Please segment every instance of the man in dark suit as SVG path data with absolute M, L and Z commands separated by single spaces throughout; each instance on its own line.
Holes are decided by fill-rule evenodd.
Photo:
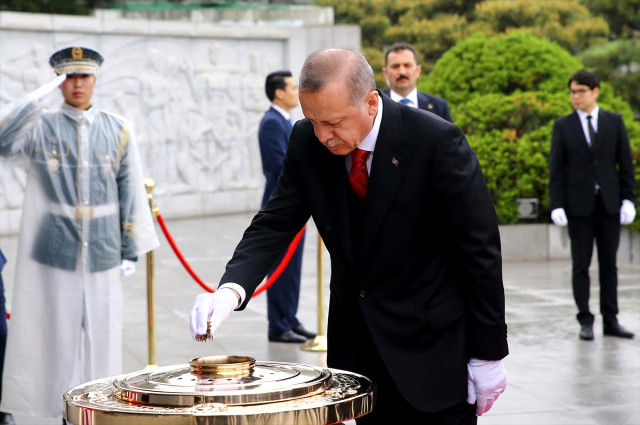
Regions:
M 279 174 L 282 170 L 293 122 L 290 115 L 290 111 L 299 105 L 297 87 L 290 71 L 277 71 L 268 75 L 265 82 L 265 92 L 272 105 L 265 113 L 260 124 L 258 134 L 263 170 L 266 180 L 262 203 L 262 208 L 266 205 L 273 191 L 276 187 Z M 304 343 L 307 339 L 316 337 L 314 333 L 307 331 L 296 317 L 299 297 L 304 239 L 303 235 L 294 254 L 290 259 L 288 264 L 279 277 L 267 291 L 268 335 L 269 340 L 273 342 Z M 270 277 L 286 255 L 286 248 L 278 258 L 268 274 Z
M 370 376 L 377 384 L 374 412 L 357 420 L 359 425 L 397 423 L 400 415 L 406 423 L 435 424 L 476 424 L 478 415 L 485 413 L 506 387 L 506 373 L 501 360 L 508 354 L 499 234 L 496 215 L 478 160 L 459 128 L 433 115 L 392 101 L 376 89 L 373 72 L 363 55 L 349 49 L 320 50 L 308 57 L 302 69 L 299 88 L 301 107 L 306 118 L 295 125 L 277 188 L 265 208 L 256 215 L 228 264 L 217 292 L 197 296 L 190 317 L 193 338 L 206 334 L 208 319 L 213 334 L 233 309 L 244 309 L 251 295 L 279 252 L 311 216 L 331 255 L 331 269 L 327 366 Z
M 385 56 L 385 65 L 383 72 L 389 88 L 382 91 L 394 100 L 410 106 L 416 107 L 433 113 L 450 122 L 452 122 L 448 105 L 445 99 L 429 94 L 417 91 L 417 83 L 422 69 L 418 62 L 418 56 L 416 50 L 410 45 L 406 43 L 396 43 L 387 49 Z
M 596 100 L 599 94 L 599 82 L 596 75 L 583 69 L 575 73 L 569 80 L 569 89 L 574 112 L 557 120 L 554 125 L 549 162 L 551 217 L 555 224 L 561 226 L 568 225 L 573 267 L 572 277 L 573 293 L 578 309 L 577 319 L 581 326 L 579 337 L 583 340 L 593 340 L 593 327 L 594 317 L 589 308 L 590 277 L 589 271 L 595 239 L 598 252 L 600 295 L 600 311 L 603 317 L 603 334 L 631 339 L 633 334 L 618 323 L 617 282 L 616 255 L 619 243 L 620 225 L 630 224 L 635 218 L 635 180 L 630 145 L 621 115 L 599 109 Z

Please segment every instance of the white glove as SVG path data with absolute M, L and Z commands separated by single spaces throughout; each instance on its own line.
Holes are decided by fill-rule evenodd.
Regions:
M 507 382 L 507 375 L 502 360 L 492 361 L 482 360 L 471 358 L 467 366 L 468 372 L 468 396 L 467 401 L 470 405 L 477 402 L 476 416 L 480 416 L 485 413 L 488 412 L 501 393 L 505 390 Z
M 217 330 L 225 319 L 229 317 L 231 313 L 238 305 L 239 300 L 235 291 L 229 288 L 222 288 L 212 293 L 204 293 L 197 296 L 192 307 L 190 315 L 190 326 L 193 340 L 195 340 L 197 335 L 205 335 L 207 332 L 208 321 L 212 322 L 210 330 L 211 336 L 215 335 Z
M 634 205 L 630 200 L 625 199 L 622 203 L 620 210 L 620 224 L 627 225 L 634 221 L 636 212 Z
M 568 220 L 564 209 L 562 208 L 557 208 L 551 211 L 551 218 L 555 225 L 560 226 L 566 226 L 568 222 Z
M 66 78 L 66 74 L 61 74 L 51 81 L 43 85 L 34 91 L 28 94 L 29 98 L 33 101 L 37 102 L 43 99 L 48 95 L 55 89 L 61 85 Z
M 134 261 L 124 259 L 122 261 L 120 269 L 121 269 L 121 275 L 126 277 L 129 276 L 133 275 L 136 271 L 136 266 Z

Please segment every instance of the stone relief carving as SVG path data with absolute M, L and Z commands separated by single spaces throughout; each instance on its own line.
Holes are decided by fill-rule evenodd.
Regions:
M 267 73 L 282 67 L 284 50 L 282 40 L 269 41 L 151 37 L 111 37 L 105 34 L 97 46 L 105 58 L 94 94 L 94 103 L 101 108 L 125 116 L 133 122 L 145 168 L 145 174 L 156 181 L 155 194 L 162 195 L 233 190 L 244 188 L 259 188 L 263 185 L 257 138 L 257 128 L 262 115 L 269 105 L 264 92 L 264 79 Z M 0 101 L 3 106 L 52 79 L 47 59 L 56 48 L 44 48 L 54 44 L 50 33 L 32 34 L 43 39 L 28 49 L 26 43 L 10 45 L 0 37 L 0 50 L 17 52 L 0 57 Z M 0 209 L 19 207 L 24 179 L 15 171 L 3 170 L 0 174 Z M 51 106 L 56 106 L 62 99 L 57 94 L 54 100 L 47 99 Z

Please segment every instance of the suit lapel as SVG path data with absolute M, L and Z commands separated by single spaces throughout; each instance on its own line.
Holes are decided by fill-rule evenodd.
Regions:
M 398 106 L 392 101 L 384 99 L 383 115 L 379 133 L 375 148 L 366 199 L 363 242 L 363 259 L 373 244 L 374 238 L 396 195 L 405 175 L 410 163 L 414 145 L 407 143 L 402 132 L 401 118 Z

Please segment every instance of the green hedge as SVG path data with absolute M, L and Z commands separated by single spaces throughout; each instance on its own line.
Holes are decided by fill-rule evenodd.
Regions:
M 420 81 L 419 89 L 445 98 L 449 102 L 454 122 L 462 128 L 479 159 L 495 204 L 500 224 L 510 224 L 518 222 L 517 198 L 538 198 L 540 202 L 539 222 L 549 222 L 548 159 L 553 123 L 556 118 L 572 112 L 567 85 L 569 77 L 584 66 L 579 60 L 557 45 L 520 32 L 488 38 L 478 34 L 459 43 L 442 56 L 429 75 Z M 623 114 L 631 142 L 636 170 L 636 182 L 640 190 L 640 123 L 633 121 L 631 107 L 615 95 L 608 83 L 601 83 L 600 107 Z M 634 227 L 640 228 L 640 221 L 637 217 Z

